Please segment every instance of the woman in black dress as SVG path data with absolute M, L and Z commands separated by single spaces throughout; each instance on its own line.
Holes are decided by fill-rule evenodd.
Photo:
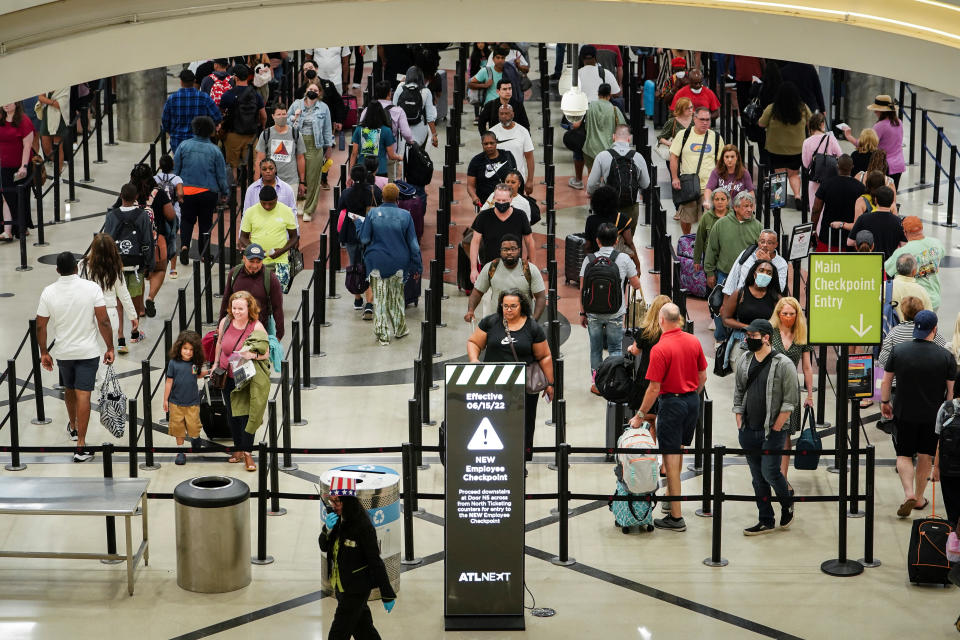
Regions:
M 551 355 L 544 330 L 532 317 L 530 302 L 518 289 L 507 289 L 500 294 L 496 313 L 484 317 L 467 341 L 467 352 L 470 362 L 481 362 L 481 352 L 483 352 L 483 362 L 522 362 L 527 364 L 537 361 L 550 384 L 542 395 L 550 402 L 553 394 L 553 367 Z M 525 400 L 525 460 L 531 461 L 538 395 L 527 393 Z

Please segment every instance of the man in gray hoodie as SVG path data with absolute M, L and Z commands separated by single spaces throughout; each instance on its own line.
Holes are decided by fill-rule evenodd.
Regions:
M 750 469 L 759 512 L 759 523 L 744 530 L 744 535 L 750 536 L 768 533 L 776 529 L 775 515 L 771 502 L 771 488 L 782 505 L 780 528 L 787 529 L 794 520 L 792 492 L 780 469 L 781 454 L 760 454 L 759 450 L 778 452 L 783 449 L 787 435 L 782 429 L 799 401 L 799 388 L 796 367 L 786 355 L 772 352 L 770 341 L 774 330 L 770 322 L 761 318 L 751 322 L 745 329 L 748 351 L 743 353 L 737 362 L 733 408 L 739 432 L 739 441 L 742 448 L 759 452 L 745 455 Z

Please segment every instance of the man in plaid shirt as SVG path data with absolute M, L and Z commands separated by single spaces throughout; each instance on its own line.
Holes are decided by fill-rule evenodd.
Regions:
M 164 106 L 162 117 L 162 127 L 170 136 L 171 155 L 180 143 L 192 136 L 191 124 L 195 117 L 203 115 L 211 117 L 218 124 L 222 119 L 222 115 L 219 109 L 210 96 L 197 90 L 194 85 L 196 79 L 194 73 L 188 70 L 183 70 L 180 75 L 181 87 L 176 93 L 169 96 Z

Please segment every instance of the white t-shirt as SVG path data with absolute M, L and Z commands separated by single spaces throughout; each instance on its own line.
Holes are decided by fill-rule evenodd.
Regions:
M 85 280 L 76 275 L 61 276 L 57 281 L 44 288 L 41 294 L 36 315 L 49 318 L 48 327 L 57 339 L 52 351 L 58 360 L 81 360 L 100 357 L 104 353 L 100 343 L 100 335 L 94 309 L 106 305 L 104 296 L 100 286 L 93 282 Z
M 488 130 L 497 135 L 498 149 L 509 151 L 512 155 L 519 171 L 523 177 L 526 184 L 527 178 L 527 165 L 524 152 L 533 152 L 534 148 L 531 136 L 526 128 L 516 123 L 509 130 L 505 128 L 499 123 Z
M 626 254 L 619 251 L 615 262 L 619 270 L 622 284 L 631 278 L 638 275 L 635 262 Z M 588 314 L 599 318 L 606 319 L 618 317 L 626 313 L 626 308 L 627 296 L 623 294 L 620 308 L 618 312 L 614 314 Z M 601 247 L 596 253 L 597 256 L 604 256 L 609 257 L 615 249 L 612 247 Z M 588 254 L 581 265 L 580 276 L 583 277 L 590 262 L 592 254 Z
M 598 90 L 601 83 L 605 82 L 611 86 L 611 95 L 615 95 L 619 93 L 621 89 L 616 79 L 616 74 L 607 69 L 603 69 L 604 78 L 601 82 L 600 75 L 600 67 L 596 65 L 589 65 L 582 67 L 579 71 L 579 86 L 588 99 L 588 101 L 593 101 L 598 99 Z
M 343 94 L 342 79 L 342 65 L 341 58 L 348 58 L 351 54 L 350 47 L 324 47 L 312 49 L 313 59 L 317 67 L 318 77 L 331 81 L 336 87 L 339 93 Z
M 511 204 L 512 207 L 525 213 L 529 221 L 531 221 L 532 216 L 529 202 L 521 195 L 519 194 L 512 199 Z M 495 190 L 488 198 L 481 208 L 482 209 L 494 208 L 494 202 Z
M 511 49 L 505 59 L 505 63 L 511 62 L 516 66 L 529 67 L 529 64 L 520 51 L 513 49 Z M 493 60 L 493 54 L 492 51 L 488 58 L 488 65 L 492 67 L 494 63 Z

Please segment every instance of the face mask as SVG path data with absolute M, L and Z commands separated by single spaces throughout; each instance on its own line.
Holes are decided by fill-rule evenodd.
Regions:
M 308 99 L 315 100 L 319 97 L 318 93 L 314 91 L 310 91 L 305 94 Z
M 287 116 L 284 116 L 280 117 L 275 117 L 274 120 L 274 124 L 277 126 L 282 127 L 287 125 Z
M 497 211 L 501 213 L 506 213 L 510 209 L 511 205 L 510 203 L 504 203 L 498 202 L 493 205 Z
M 769 285 L 773 276 L 765 273 L 755 273 L 755 284 L 759 287 L 765 287 Z
M 796 315 L 791 317 L 780 317 L 780 322 L 781 326 L 788 328 L 792 328 L 796 321 Z
M 746 343 L 748 350 L 752 352 L 756 352 L 760 350 L 763 346 L 763 342 L 762 338 L 750 338 L 746 338 Z
M 696 88 L 698 89 L 691 88 L 691 92 L 695 94 L 700 94 L 702 91 L 702 87 L 700 88 Z
M 317 72 L 314 70 L 307 70 L 305 73 L 305 77 L 309 79 L 312 79 L 317 77 Z

